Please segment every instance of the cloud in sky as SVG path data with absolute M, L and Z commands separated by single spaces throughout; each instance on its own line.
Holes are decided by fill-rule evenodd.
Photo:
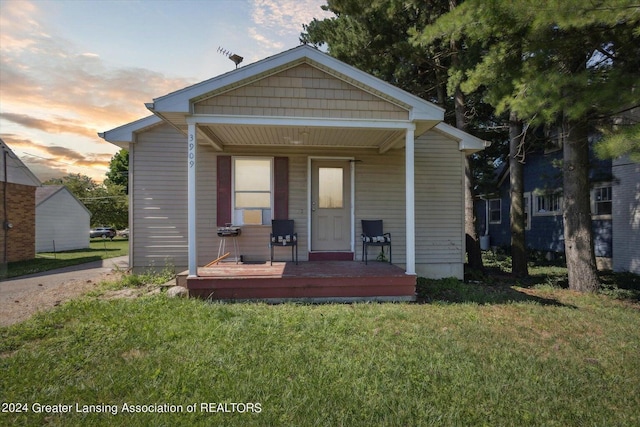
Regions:
M 253 12 L 252 19 L 256 24 L 263 28 L 276 31 L 280 35 L 290 32 L 300 33 L 303 30 L 302 25 L 313 20 L 314 17 L 321 19 L 327 17 L 332 16 L 332 13 L 323 11 L 317 1 L 313 0 L 253 0 L 252 5 Z
M 194 82 L 189 80 L 168 77 L 161 73 L 134 67 L 111 68 L 95 53 L 83 52 L 72 42 L 57 36 L 39 22 L 42 18 L 37 3 L 4 1 L 0 18 L 0 86 L 1 90 L 0 119 L 3 138 L 12 149 L 19 147 L 32 155 L 22 159 L 26 163 L 36 166 L 41 175 L 49 177 L 84 167 L 84 173 L 97 180 L 102 180 L 110 159 L 117 148 L 101 140 L 97 133 L 150 114 L 145 108 L 143 103 Z M 85 154 L 87 148 L 104 152 Z M 8 133 L 22 133 L 23 139 Z M 49 144 L 36 141 L 48 140 Z M 50 170 L 44 171 L 45 164 Z
M 165 72 L 187 75 L 209 73 L 221 60 L 215 50 L 229 34 L 227 21 L 232 17 L 242 20 L 243 34 L 235 34 L 228 41 L 247 48 L 238 54 L 245 56 L 245 63 L 261 59 L 296 44 L 303 23 L 329 15 L 319 9 L 324 0 L 251 0 L 247 3 L 221 2 L 213 9 L 208 2 L 129 3 L 125 2 L 100 2 L 95 7 L 83 2 L 50 3 L 24 0 L 1 0 L 0 31 L 0 135 L 11 148 L 28 154 L 22 160 L 29 165 L 48 166 L 52 173 L 84 173 L 101 182 L 111 157 L 119 149 L 101 139 L 96 134 L 149 115 L 143 103 L 210 77 L 173 77 Z M 199 12 L 198 19 L 213 21 L 209 27 L 201 25 L 188 31 L 172 30 L 170 22 L 187 22 L 184 18 Z M 117 30 L 111 22 L 121 22 L 127 28 Z M 149 32 L 162 27 L 160 34 Z M 101 15 L 97 19 L 94 15 L 99 8 Z M 48 179 L 33 170 L 43 180 Z
M 63 117 L 59 117 L 52 121 L 38 118 L 23 114 L 7 113 L 0 112 L 0 118 L 23 126 L 28 128 L 42 130 L 40 131 L 51 133 L 70 133 L 90 137 L 95 137 L 95 132 L 91 129 L 89 129 L 83 125 L 84 122 Z
M 65 115 L 99 127 L 113 126 L 148 114 L 142 103 L 153 98 L 194 82 L 183 79 L 168 78 L 161 73 L 139 68 L 111 68 L 95 53 L 77 52 L 77 46 L 66 40 L 49 35 L 36 20 L 24 18 L 25 10 L 38 14 L 28 2 L 10 2 L 0 17 L 2 55 L 0 55 L 0 67 L 3 71 L 0 77 L 3 99 L 3 110 L 14 113 L 37 106 L 46 106 L 48 111 L 39 111 L 43 115 L 58 110 L 64 111 Z M 51 121 L 58 120 L 52 116 Z
M 293 34 L 297 36 L 303 31 L 303 25 L 312 21 L 314 17 L 320 19 L 332 16 L 334 14 L 321 10 L 318 0 L 252 0 L 252 20 L 255 25 L 260 28 L 259 32 L 255 27 L 251 29 L 250 36 L 260 44 L 266 47 L 281 49 L 287 47 L 277 42 L 280 37 Z
M 3 134 L 2 138 L 41 181 L 59 177 L 72 173 L 80 173 L 87 175 L 100 182 L 108 168 L 112 155 L 103 153 L 83 153 L 67 147 L 59 146 L 51 146 L 13 134 Z M 97 176 L 91 173 L 91 171 L 97 172 Z

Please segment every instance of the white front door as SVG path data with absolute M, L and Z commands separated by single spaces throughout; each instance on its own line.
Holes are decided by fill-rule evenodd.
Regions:
M 312 159 L 311 164 L 312 175 L 311 184 L 311 251 L 351 251 L 351 193 L 350 160 L 338 160 Z

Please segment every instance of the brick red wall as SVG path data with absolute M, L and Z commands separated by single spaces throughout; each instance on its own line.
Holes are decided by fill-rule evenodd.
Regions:
M 0 263 L 5 262 L 5 237 L 7 240 L 6 250 L 7 262 L 12 262 L 31 259 L 35 259 L 35 197 L 36 187 L 11 183 L 7 183 L 7 208 L 6 219 L 4 215 L 4 198 L 5 196 L 4 183 L 0 183 L 0 214 L 2 223 L 7 220 L 14 225 L 11 229 L 5 232 L 4 227 L 0 223 Z

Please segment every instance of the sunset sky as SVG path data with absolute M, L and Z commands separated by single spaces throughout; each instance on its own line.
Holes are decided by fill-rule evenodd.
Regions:
M 221 47 L 244 58 L 242 66 L 297 46 L 303 23 L 329 16 L 320 7 L 326 0 L 202 0 L 198 1 L 150 0 L 127 1 L 123 0 L 0 0 L 0 136 L 41 181 L 71 173 L 85 174 L 100 182 L 104 179 L 110 159 L 120 149 L 99 138 L 97 134 L 150 114 L 143 104 L 173 91 L 232 70 L 236 65 L 217 50 Z

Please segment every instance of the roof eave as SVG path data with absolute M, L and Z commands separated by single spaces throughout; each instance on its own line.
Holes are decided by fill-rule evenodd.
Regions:
M 106 141 L 122 148 L 127 148 L 128 145 L 135 142 L 135 134 L 150 128 L 162 122 L 162 119 L 154 115 L 146 117 L 102 133 L 98 133 L 98 136 L 102 138 Z
M 441 122 L 435 126 L 435 130 L 445 134 L 458 141 L 459 149 L 467 155 L 480 151 L 490 146 L 491 142 L 483 140 L 445 123 Z
M 11 149 L 0 137 L 0 147 L 8 153 L 8 156 L 12 157 L 21 167 L 26 178 L 31 184 L 23 184 L 28 186 L 38 187 L 42 185 L 42 183 L 39 179 L 22 161 Z M 2 175 L 5 180 L 8 178 L 4 175 Z

